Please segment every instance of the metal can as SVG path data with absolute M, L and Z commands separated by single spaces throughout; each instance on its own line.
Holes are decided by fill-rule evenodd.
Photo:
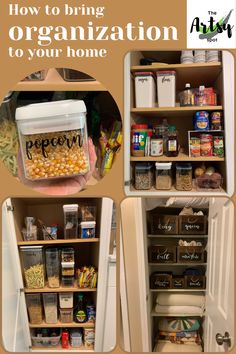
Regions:
M 214 147 L 213 152 L 214 156 L 220 157 L 224 157 L 224 140 L 223 136 L 214 136 L 214 141 L 213 143 Z
M 190 140 L 190 156 L 193 157 L 199 157 L 201 156 L 200 151 L 200 138 L 196 137 L 191 137 Z
M 214 130 L 222 130 L 222 112 L 212 112 L 211 117 L 211 129 Z
M 200 155 L 203 156 L 213 156 L 213 136 L 209 134 L 201 134 L 200 137 Z

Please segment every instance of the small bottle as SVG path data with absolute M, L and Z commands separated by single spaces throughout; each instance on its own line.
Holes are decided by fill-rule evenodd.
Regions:
M 75 318 L 76 322 L 81 323 L 82 323 L 86 322 L 87 318 L 86 313 L 86 307 L 84 303 L 84 295 L 82 294 L 78 294 L 78 298 L 77 307 L 75 311 Z
M 203 106 L 205 103 L 205 86 L 203 85 L 201 86 L 199 86 L 199 90 L 197 96 L 197 105 L 199 106 Z
M 67 349 L 69 348 L 69 334 L 67 330 L 63 330 L 61 337 L 61 342 L 62 348 Z
M 186 83 L 184 91 L 183 106 L 192 106 L 194 105 L 194 101 L 192 92 L 190 83 Z
M 179 149 L 178 134 L 176 130 L 176 126 L 173 125 L 169 127 L 169 130 L 167 138 L 166 155 L 169 157 L 174 157 L 178 156 Z
M 162 135 L 156 135 L 151 138 L 151 156 L 162 156 L 163 154 L 163 140 Z

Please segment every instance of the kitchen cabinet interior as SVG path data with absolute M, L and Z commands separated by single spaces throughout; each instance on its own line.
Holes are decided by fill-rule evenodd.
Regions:
M 223 51 L 221 61 L 217 62 L 196 63 L 190 64 L 175 64 L 180 62 L 181 51 L 139 51 L 141 52 L 134 51 L 127 54 L 125 60 L 125 90 L 124 94 L 125 106 L 125 189 L 126 195 L 136 195 L 145 196 L 148 192 L 148 195 L 167 195 L 171 194 L 180 195 L 185 195 L 186 191 L 179 191 L 175 189 L 174 182 L 170 190 L 156 190 L 154 186 L 146 190 L 138 190 L 134 188 L 135 166 L 138 162 L 147 163 L 162 162 L 172 162 L 172 175 L 175 175 L 175 164 L 188 162 L 192 164 L 193 171 L 197 167 L 204 163 L 206 167 L 213 166 L 219 171 L 223 178 L 222 189 L 207 189 L 197 188 L 194 180 L 193 187 L 188 193 L 188 195 L 227 195 L 232 195 L 234 190 L 233 166 L 234 154 L 232 147 L 234 140 L 234 135 L 231 128 L 234 126 L 234 81 L 232 73 L 234 72 L 234 58 L 229 52 Z M 178 132 L 179 142 L 181 149 L 177 157 L 169 157 L 164 154 L 161 156 L 132 156 L 131 152 L 131 126 L 135 124 L 141 124 L 154 125 L 161 124 L 163 119 L 167 119 L 169 125 L 175 125 Z M 225 142 L 225 153 L 224 157 L 214 156 L 205 156 L 195 157 L 189 156 L 189 145 L 188 136 L 193 129 L 192 119 L 194 114 L 201 109 L 210 113 L 216 111 L 222 113 L 224 118 L 224 127 L 220 134 L 223 134 Z M 174 107 L 136 107 L 135 100 L 135 94 L 134 73 L 142 72 L 151 72 L 154 74 L 159 71 L 174 70 L 176 73 L 176 103 Z M 179 93 L 184 90 L 186 83 L 190 83 L 192 88 L 196 88 L 202 85 L 206 87 L 212 87 L 217 91 L 217 106 L 180 106 L 179 97 Z M 139 65 L 140 58 L 153 58 L 157 61 L 166 64 Z M 207 132 L 211 134 L 212 130 Z
M 5 201 L 3 207 L 3 261 L 10 269 L 3 268 L 3 282 L 4 286 L 3 295 L 3 301 L 5 301 L 5 311 L 3 311 L 3 337 L 5 348 L 9 349 L 10 342 L 12 351 L 58 351 L 63 350 L 61 346 L 37 347 L 32 344 L 32 335 L 35 329 L 51 328 L 60 330 L 64 328 L 72 329 L 79 328 L 95 328 L 95 339 L 94 350 L 83 347 L 78 348 L 69 346 L 69 351 L 104 351 L 111 350 L 115 343 L 115 293 L 116 289 L 114 235 L 111 243 L 111 233 L 115 231 L 112 227 L 112 219 L 113 201 L 107 198 L 12 198 Z M 23 275 L 20 248 L 27 246 L 42 246 L 45 253 L 45 248 L 55 246 L 56 248 L 71 247 L 75 250 L 75 270 L 87 265 L 96 267 L 98 274 L 97 287 L 80 288 L 75 278 L 74 284 L 64 287 L 61 283 L 60 287 L 50 288 L 46 280 L 44 288 L 27 288 L 23 280 Z M 96 323 L 78 323 L 74 321 L 68 323 L 62 323 L 60 318 L 55 325 L 44 322 L 38 324 L 33 324 L 28 321 L 26 302 L 26 295 L 35 294 L 62 293 L 69 293 L 77 294 L 81 293 L 88 297 L 96 307 Z M 94 238 L 78 238 L 64 239 L 64 221 L 63 208 L 64 204 L 79 204 L 79 206 L 91 206 L 96 207 L 96 229 Z M 56 240 L 48 240 L 40 239 L 28 241 L 23 240 L 21 229 L 24 225 L 24 219 L 26 215 L 31 215 L 49 225 L 56 222 L 58 226 L 58 235 Z M 8 322 L 8 314 L 15 310 L 14 326 L 6 331 L 6 326 Z M 7 301 L 9 296 L 16 307 L 8 308 Z M 22 335 L 21 340 L 17 336 L 20 330 Z M 104 323 L 109 323 L 110 327 L 106 328 Z M 113 315 L 109 316 L 111 308 Z

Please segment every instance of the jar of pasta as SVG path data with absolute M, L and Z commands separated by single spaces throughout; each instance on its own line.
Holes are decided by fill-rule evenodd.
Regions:
M 23 271 L 24 275 L 25 284 L 27 288 L 35 289 L 39 288 L 43 288 L 45 284 L 45 272 L 44 267 L 43 250 L 43 246 L 21 246 L 20 249 L 21 254 Z
M 182 191 L 188 191 L 192 190 L 192 165 L 189 163 L 185 163 L 187 164 L 176 164 L 176 189 Z
M 86 174 L 90 169 L 87 135 L 86 118 L 86 107 L 83 101 L 76 100 L 59 101 L 33 104 L 18 108 L 16 111 L 16 118 L 20 140 L 21 152 L 23 161 L 25 177 L 30 180 L 37 180 L 66 177 Z

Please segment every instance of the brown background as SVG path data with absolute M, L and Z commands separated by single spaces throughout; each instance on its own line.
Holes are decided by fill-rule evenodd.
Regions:
M 45 16 L 42 11 L 40 16 L 8 16 L 8 3 L 15 3 L 16 1 L 8 1 L 2 0 L 0 6 L 0 52 L 1 58 L 0 75 L 1 79 L 0 90 L 0 99 L 1 101 L 8 91 L 13 90 L 17 82 L 30 73 L 46 67 L 69 67 L 85 72 L 94 77 L 108 89 L 117 103 L 123 118 L 124 109 L 123 104 L 124 71 L 123 62 L 125 54 L 131 50 L 167 50 L 185 49 L 186 45 L 186 11 L 185 0 L 159 0 L 139 1 L 131 0 L 125 1 L 105 0 L 93 1 L 95 0 L 83 1 L 74 0 L 62 1 L 28 0 L 17 1 L 20 6 L 43 6 L 47 4 L 61 7 L 66 3 L 72 6 L 79 6 L 83 4 L 87 6 L 105 6 L 104 18 L 98 19 L 86 16 L 74 16 L 66 18 L 65 16 Z M 130 21 L 136 26 L 141 19 L 147 27 L 155 24 L 159 27 L 172 25 L 178 28 L 178 41 L 164 41 L 160 40 L 156 42 L 148 41 L 108 41 L 94 42 L 90 41 L 78 42 L 55 42 L 51 47 L 64 48 L 68 45 L 74 48 L 106 48 L 108 52 L 107 58 L 100 59 L 92 58 L 66 58 L 65 55 L 57 59 L 35 59 L 30 62 L 26 58 L 16 59 L 8 58 L 8 46 L 25 49 L 37 47 L 37 43 L 22 41 L 14 43 L 8 39 L 8 29 L 15 24 L 21 26 L 28 25 L 43 26 L 41 25 L 85 26 L 88 21 L 92 21 L 96 25 L 104 25 L 111 26 L 118 25 L 123 27 Z M 101 182 L 94 186 L 90 186 L 87 190 L 78 194 L 78 196 L 108 196 L 113 198 L 118 205 L 125 196 L 123 190 L 123 148 L 111 171 Z M 0 173 L 1 179 L 0 198 L 1 202 L 10 196 L 19 196 L 42 197 L 43 195 L 22 185 L 0 164 Z M 117 316 L 119 322 L 119 304 L 117 300 Z M 119 343 L 119 325 L 117 328 L 117 343 Z M 120 353 L 120 349 L 116 347 L 115 352 Z M 119 299 L 119 291 L 116 298 Z

